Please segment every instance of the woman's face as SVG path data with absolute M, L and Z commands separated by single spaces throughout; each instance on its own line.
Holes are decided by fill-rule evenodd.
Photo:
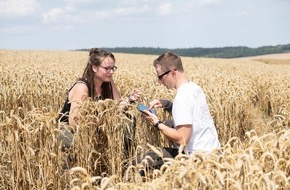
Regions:
M 116 68 L 114 60 L 110 57 L 106 57 L 99 66 L 93 66 L 93 70 L 95 73 L 95 77 L 99 80 L 103 82 L 109 82 L 113 80 L 113 75 Z

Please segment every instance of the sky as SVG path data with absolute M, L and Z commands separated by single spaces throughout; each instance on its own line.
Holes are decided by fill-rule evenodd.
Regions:
M 172 49 L 201 47 L 205 48 L 214 47 L 245 46 L 252 48 L 290 43 L 290 0 L 0 0 L 0 49 L 39 50 L 67 50 L 97 47 L 155 47 Z

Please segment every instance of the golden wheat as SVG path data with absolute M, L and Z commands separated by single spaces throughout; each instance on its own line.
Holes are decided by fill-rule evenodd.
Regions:
M 146 173 L 144 178 L 138 173 L 151 158 L 143 160 L 143 164 L 134 166 L 130 163 L 140 152 L 150 149 L 161 155 L 157 147 L 170 145 L 166 138 L 142 118 L 135 105 L 129 106 L 126 115 L 120 111 L 118 103 L 110 100 L 96 102 L 88 101 L 81 105 L 79 126 L 75 130 L 72 150 L 63 151 L 57 139 L 60 132 L 56 118 L 65 100 L 67 91 L 84 70 L 89 52 L 67 51 L 24 51 L 0 50 L 0 86 L 0 103 L 0 189 L 7 189 L 290 189 L 290 183 L 290 85 L 290 73 L 289 64 L 275 64 L 273 59 L 265 64 L 266 60 L 222 59 L 198 58 L 182 57 L 188 77 L 201 86 L 205 91 L 210 109 L 217 128 L 222 147 L 209 154 L 199 152 L 193 155 L 180 154 L 174 159 L 164 159 L 165 163 L 161 169 Z M 169 90 L 157 83 L 157 77 L 151 62 L 158 56 L 125 54 L 115 53 L 118 70 L 113 77 L 123 97 L 126 97 L 133 88 L 140 88 L 144 92 L 141 101 L 145 104 L 155 98 L 174 98 L 175 91 Z M 136 135 L 131 137 L 132 147 L 125 156 L 124 136 L 128 131 L 132 132 L 133 118 L 136 118 Z M 67 158 L 74 159 L 74 164 L 71 170 L 62 169 Z M 171 116 L 160 110 L 156 110 L 162 121 Z

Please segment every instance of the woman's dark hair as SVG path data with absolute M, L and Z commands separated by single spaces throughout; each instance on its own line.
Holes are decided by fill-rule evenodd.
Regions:
M 109 57 L 115 61 L 115 58 L 113 54 L 112 53 L 105 50 L 96 48 L 92 48 L 89 53 L 89 57 L 86 68 L 85 69 L 82 76 L 79 80 L 83 80 L 82 81 L 86 80 L 88 82 L 89 88 L 89 97 L 93 98 L 94 99 L 96 95 L 95 92 L 95 86 L 94 81 L 95 73 L 93 72 L 92 65 L 99 66 L 105 58 Z M 111 82 L 103 82 L 102 87 L 101 85 L 102 90 L 101 99 L 105 99 L 107 98 L 114 99 L 113 94 Z

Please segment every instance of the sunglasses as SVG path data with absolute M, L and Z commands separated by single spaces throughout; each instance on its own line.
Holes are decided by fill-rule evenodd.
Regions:
M 175 71 L 178 69 L 172 69 L 172 70 L 169 70 L 158 76 L 158 80 L 161 81 L 162 81 L 164 76 L 171 72 L 173 70 Z
M 162 74 L 158 76 L 158 80 L 161 81 L 162 81 L 164 76 L 168 74 L 168 73 L 172 71 L 170 70 L 167 71 Z

